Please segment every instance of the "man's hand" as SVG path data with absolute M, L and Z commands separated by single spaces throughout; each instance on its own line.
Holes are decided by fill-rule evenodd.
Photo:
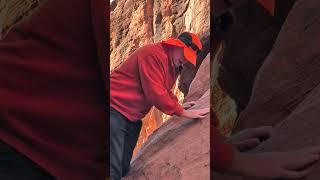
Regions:
M 231 168 L 228 172 L 231 173 L 249 177 L 254 177 L 260 179 L 296 179 L 304 177 L 310 172 L 310 166 L 319 160 L 320 146 L 316 146 L 293 151 L 283 152 L 272 152 L 251 154 L 247 153 L 236 152 Z
M 271 137 L 273 133 L 273 129 L 272 126 L 261 126 L 263 127 L 254 128 L 250 128 L 242 131 L 234 135 L 227 139 L 227 142 L 232 144 L 241 152 L 247 151 L 254 148 L 260 144 L 263 141 Z
M 190 110 L 183 110 L 183 113 L 180 115 L 183 117 L 193 119 L 202 118 L 206 117 L 204 116 L 210 112 L 210 108 L 202 108 L 204 109 Z
M 195 105 L 197 103 L 194 101 L 189 101 L 191 102 L 187 102 L 183 104 L 182 103 L 182 107 L 185 109 L 188 109 Z

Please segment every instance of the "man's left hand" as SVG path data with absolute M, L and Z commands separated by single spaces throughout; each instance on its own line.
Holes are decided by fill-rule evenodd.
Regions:
M 273 132 L 273 130 L 272 126 L 261 126 L 263 127 L 253 128 L 247 129 L 240 132 L 234 135 L 227 139 L 227 143 L 228 142 L 232 144 L 241 152 L 247 151 L 254 148 L 259 145 L 262 141 L 264 141 L 272 136 Z

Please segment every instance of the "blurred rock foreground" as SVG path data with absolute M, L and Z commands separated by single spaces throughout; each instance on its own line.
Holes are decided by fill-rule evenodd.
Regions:
M 271 125 L 275 127 L 275 133 L 272 137 L 250 152 L 251 153 L 274 151 L 286 151 L 320 144 L 320 126 L 319 122 L 320 112 L 320 44 L 320 25 L 319 21 L 320 13 L 318 9 L 320 5 L 320 1 L 316 0 L 295 1 L 295 2 L 279 32 L 276 36 L 275 42 L 272 46 L 271 50 L 263 61 L 255 77 L 251 95 L 244 110 L 240 113 L 234 133 L 243 129 L 265 125 Z M 303 179 L 308 180 L 316 180 L 320 179 L 320 164 L 316 163 L 312 168 L 311 174 Z M 252 180 L 255 178 L 250 178 L 231 176 L 227 175 L 213 174 L 213 178 L 221 180 Z

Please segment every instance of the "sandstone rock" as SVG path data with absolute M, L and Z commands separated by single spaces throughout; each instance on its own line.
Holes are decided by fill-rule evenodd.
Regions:
M 320 48 L 318 43 L 320 39 L 319 29 L 320 25 L 317 20 L 320 15 L 318 9 L 320 2 L 316 0 L 305 0 L 296 2 L 287 19 L 278 37 L 273 49 L 259 71 L 254 86 L 253 93 L 247 108 L 244 110 L 239 119 L 238 130 L 245 128 L 264 125 L 275 125 L 275 134 L 267 141 L 262 144 L 252 151 L 254 153 L 278 150 L 282 151 L 298 149 L 311 145 L 320 145 L 319 133 L 320 101 Z M 303 179 L 310 180 L 315 180 L 319 179 L 320 166 L 319 163 L 314 166 L 311 174 Z M 229 176 L 222 176 L 215 174 L 214 177 L 223 180 L 248 180 L 252 178 L 245 178 Z

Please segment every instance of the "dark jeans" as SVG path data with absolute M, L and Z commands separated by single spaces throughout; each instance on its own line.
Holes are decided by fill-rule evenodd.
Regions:
M 124 116 L 115 110 L 110 108 L 110 176 L 111 180 L 119 180 L 129 172 L 131 158 L 139 136 L 142 125 L 141 119 L 137 122 L 131 122 Z
M 0 141 L 0 180 L 52 180 L 55 179 L 43 170 L 37 165 L 27 158 L 4 143 Z

